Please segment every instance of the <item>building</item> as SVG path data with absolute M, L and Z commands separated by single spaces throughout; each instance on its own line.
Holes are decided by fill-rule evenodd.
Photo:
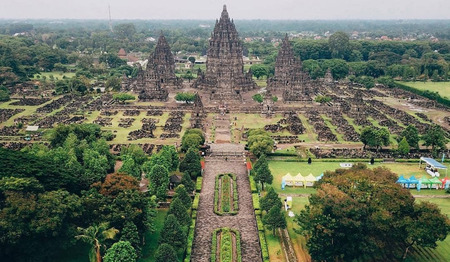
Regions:
M 257 88 L 257 84 L 253 81 L 251 71 L 244 73 L 243 52 L 243 48 L 233 21 L 234 20 L 230 20 L 225 4 L 219 21 L 217 20 L 209 42 L 209 48 L 207 53 L 206 72 L 199 72 L 198 77 L 193 84 L 194 88 L 210 91 L 212 100 L 240 100 L 242 92 L 248 91 Z
M 153 100 L 166 101 L 168 98 L 168 89 L 177 89 L 182 87 L 182 80 L 175 75 L 175 60 L 168 44 L 163 34 L 161 33 L 154 52 L 149 56 L 147 65 L 144 71 L 140 66 L 138 74 L 135 78 L 127 78 L 125 75 L 122 84 L 122 89 L 125 91 L 133 91 L 137 93 L 140 101 L 149 101 Z

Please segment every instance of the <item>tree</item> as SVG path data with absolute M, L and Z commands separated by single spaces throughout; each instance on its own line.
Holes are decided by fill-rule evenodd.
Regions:
M 155 255 L 155 262 L 178 262 L 178 259 L 176 253 L 171 245 L 169 244 L 164 243 L 164 244 L 159 245 Z
M 0 85 L 0 102 L 9 101 L 10 99 L 10 94 L 9 90 L 5 87 Z
M 401 141 L 404 138 L 406 138 L 406 140 L 409 146 L 418 149 L 419 147 L 419 139 L 420 141 L 419 134 L 417 128 L 413 125 L 408 125 L 402 132 L 399 137 L 399 140 L 397 141 Z
M 113 244 L 112 247 L 107 250 L 103 260 L 106 262 L 135 262 L 137 258 L 137 256 L 135 250 L 129 241 L 120 241 L 118 242 Z
M 260 103 L 264 102 L 263 101 L 263 96 L 260 94 L 256 94 L 252 96 L 252 99 L 257 102 Z
M 421 210 L 421 205 L 414 202 L 414 198 L 409 191 L 396 184 L 397 175 L 385 168 L 368 169 L 365 165 L 359 164 L 347 170 L 339 169 L 333 172 L 326 172 L 322 180 L 317 183 L 318 188 L 317 193 L 310 196 L 308 205 L 295 217 L 300 229 L 297 231 L 307 238 L 307 246 L 312 259 L 319 261 L 350 261 L 375 256 L 381 251 L 391 257 L 399 258 L 402 254 L 397 247 L 406 247 L 415 239 L 430 235 L 429 244 L 434 243 L 449 232 L 448 221 L 443 214 L 436 216 L 444 218 L 438 222 L 446 226 L 437 226 L 438 235 L 433 227 L 434 221 L 427 225 L 425 221 L 419 219 L 420 214 L 426 214 L 414 210 Z M 419 237 L 412 234 L 414 230 L 422 231 Z M 432 212 L 423 220 L 435 215 Z M 436 214 L 441 213 L 436 209 Z
M 104 241 L 110 239 L 114 239 L 116 235 L 119 231 L 114 228 L 109 228 L 109 223 L 104 222 L 97 225 L 95 225 L 84 228 L 79 227 L 78 230 L 80 234 L 74 237 L 77 239 L 92 245 L 91 247 L 95 252 L 96 261 L 98 262 L 102 261 L 101 253 L 101 249 L 105 247 L 104 245 Z
M 268 69 L 266 65 L 260 64 L 254 64 L 256 65 L 252 65 L 251 68 L 250 68 L 253 74 L 258 80 L 262 77 L 264 76 L 268 76 Z
M 402 155 L 407 155 L 410 151 L 410 147 L 406 139 L 406 137 L 403 137 L 403 138 L 398 145 L 397 151 Z
M 181 184 L 184 185 L 185 188 L 187 192 L 193 192 L 195 189 L 195 184 L 191 178 L 192 177 L 188 174 L 183 174 L 181 181 Z
M 361 141 L 364 145 L 364 150 L 366 146 L 372 147 L 376 147 L 377 149 L 382 146 L 386 146 L 390 144 L 390 136 L 389 131 L 385 128 L 377 129 L 374 127 L 365 127 L 361 132 L 360 139 Z
M 263 223 L 267 226 L 270 231 L 271 229 L 273 234 L 275 237 L 275 231 L 278 227 L 279 228 L 285 229 L 287 225 L 286 220 L 284 213 L 282 213 L 280 208 L 276 206 L 273 206 L 269 211 L 263 218 Z
M 150 195 L 156 195 L 158 199 L 159 200 L 161 201 L 165 200 L 167 194 L 169 183 L 169 173 L 167 169 L 163 166 L 157 164 L 152 167 L 151 171 L 148 175 L 149 181 L 149 191 Z
M 417 245 L 424 247 L 436 248 L 436 241 L 442 241 L 446 238 L 448 233 L 450 230 L 450 222 L 447 216 L 441 213 L 440 209 L 437 205 L 427 202 L 420 202 L 416 204 L 415 203 L 413 216 L 414 220 L 411 226 L 407 228 L 408 232 L 408 237 L 406 240 L 406 247 L 402 258 L 406 259 L 410 247 Z
M 433 154 L 436 158 L 437 154 L 437 149 L 444 150 L 446 149 L 446 144 L 447 138 L 446 140 L 444 132 L 442 129 L 439 125 L 434 125 L 429 128 L 428 128 L 426 132 L 422 137 L 424 141 L 424 145 L 427 147 L 431 146 L 432 148 Z
M 181 227 L 175 216 L 172 214 L 170 214 L 166 216 L 162 230 L 160 231 L 165 233 L 161 234 L 159 242 L 161 243 L 159 244 L 168 244 L 172 246 L 178 252 L 184 249 L 184 248 L 186 244 L 186 236 Z
M 182 151 L 186 152 L 187 150 L 191 148 L 195 148 L 198 149 L 200 145 L 204 144 L 202 142 L 203 140 L 201 136 L 195 133 L 189 133 L 191 134 L 184 135 L 182 139 L 182 147 L 181 145 Z
M 124 228 L 122 229 L 121 234 L 120 241 L 128 241 L 134 249 L 137 256 L 138 257 L 140 256 L 141 252 L 141 243 L 137 226 L 132 222 L 128 220 L 125 224 Z
M 272 187 L 269 187 L 266 195 L 260 199 L 260 205 L 261 209 L 266 211 L 267 213 L 273 207 L 278 207 L 276 208 L 281 209 L 282 205 L 281 201 L 278 195 Z
M 328 42 L 331 53 L 331 54 L 333 58 L 344 59 L 348 58 L 349 53 L 350 49 L 349 41 L 349 37 L 346 33 L 342 32 L 336 32 L 330 36 Z
M 142 147 L 139 146 L 134 144 L 130 144 L 130 145 L 126 147 L 122 147 L 121 150 L 120 155 L 123 156 L 128 155 L 126 156 L 131 156 L 137 165 L 142 165 L 148 158 L 144 151 L 143 151 Z
M 187 103 L 192 102 L 195 100 L 195 93 L 184 92 L 180 92 L 176 94 L 175 99 L 175 100 L 179 101 L 183 101 Z
M 168 215 L 173 214 L 176 218 L 180 225 L 188 227 L 191 223 L 191 219 L 188 213 L 186 208 L 180 198 L 175 197 L 172 201 L 169 208 Z
M 180 184 L 182 185 L 178 185 L 175 190 L 175 194 L 174 198 L 179 198 L 185 207 L 187 211 L 188 210 L 191 208 L 192 204 L 192 200 L 187 191 L 184 185 Z
M 123 160 L 121 168 L 120 167 L 119 172 L 125 173 L 139 180 L 141 179 L 141 171 L 140 167 L 136 164 L 134 160 L 131 156 L 126 155 L 121 157 Z
M 248 145 L 249 149 L 254 155 L 258 157 L 262 155 L 262 154 L 266 154 L 271 153 L 273 148 L 274 142 L 272 138 L 264 131 L 260 131 L 262 132 L 249 132 L 248 139 Z
M 126 190 L 139 190 L 139 181 L 133 177 L 126 174 L 118 173 L 114 173 L 112 174 L 108 174 L 103 182 L 97 182 L 91 185 L 92 188 L 96 188 L 100 194 L 113 198 L 117 197 L 118 194 Z
M 108 77 L 107 81 L 106 79 L 105 87 L 108 88 L 109 88 L 115 91 L 119 91 L 121 87 L 121 80 L 120 78 L 115 76 L 110 76 L 112 77 Z
M 254 165 L 253 166 L 253 170 L 257 171 L 260 167 L 264 165 L 268 165 L 266 155 L 264 154 L 262 154 L 258 159 Z
M 256 182 L 260 182 L 262 186 L 262 190 L 264 190 L 264 185 L 265 183 L 270 184 L 272 184 L 273 178 L 273 176 L 268 166 L 268 164 L 265 164 L 258 168 L 258 170 L 255 170 L 256 174 L 254 179 L 255 179 Z
M 135 96 L 125 93 L 118 93 L 113 95 L 113 99 L 121 103 L 125 103 L 127 101 L 132 101 L 136 99 Z
M 191 176 L 192 179 L 196 179 L 201 173 L 201 169 L 200 156 L 198 155 L 198 151 L 195 147 L 191 147 L 187 152 L 184 159 L 181 161 L 179 169 L 182 172 Z

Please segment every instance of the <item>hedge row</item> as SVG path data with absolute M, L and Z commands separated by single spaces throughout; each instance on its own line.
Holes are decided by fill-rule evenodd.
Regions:
M 268 247 L 267 244 L 264 232 L 259 231 L 259 238 L 262 252 L 263 262 L 270 262 L 269 257 Z
M 446 98 L 440 96 L 439 93 L 435 92 L 432 92 L 428 90 L 420 90 L 403 84 L 395 82 L 396 87 L 400 89 L 402 89 L 427 98 L 431 100 L 433 100 L 448 107 L 450 107 L 450 100 Z
M 196 186 L 196 191 L 199 192 L 201 191 L 202 185 L 203 177 L 197 177 Z
M 193 210 L 197 210 L 198 209 L 199 201 L 200 194 L 198 193 L 196 193 L 196 194 L 193 201 L 192 208 Z
M 195 212 L 194 210 L 192 218 L 193 217 L 191 225 L 189 229 L 189 231 L 187 241 L 186 255 L 184 261 L 185 262 L 190 262 L 191 258 L 191 255 L 194 238 L 195 229 L 196 219 L 196 210 Z
M 236 179 L 236 175 L 232 174 L 219 174 L 221 175 L 216 176 L 215 180 L 214 201 L 214 213 L 221 216 L 224 215 L 236 215 L 238 212 L 239 207 L 238 204 L 238 195 Z M 228 176 L 232 181 L 233 179 L 233 206 L 234 210 L 226 212 L 222 210 L 219 210 L 219 198 L 220 194 L 219 189 L 219 179 L 224 176 Z
M 250 181 L 251 192 L 253 193 L 257 193 L 257 186 L 253 176 L 251 176 L 249 177 Z
M 253 193 L 252 196 L 253 206 L 255 210 L 259 210 L 260 208 L 259 197 L 257 193 Z
M 256 219 L 258 231 L 260 231 L 264 232 L 265 230 L 264 226 L 262 222 L 261 215 L 259 214 L 260 215 L 256 215 Z

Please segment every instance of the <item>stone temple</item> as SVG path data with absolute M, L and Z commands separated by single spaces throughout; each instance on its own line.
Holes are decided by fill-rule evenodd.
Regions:
M 287 34 L 282 42 L 282 44 L 277 57 L 275 67 L 275 73 L 273 77 L 268 79 L 267 90 L 274 93 L 282 93 L 283 99 L 285 101 L 306 101 L 310 100 L 310 96 L 312 89 L 312 82 L 307 72 L 303 71 L 302 61 L 296 57 L 290 45 Z
M 216 21 L 215 27 L 209 42 L 209 48 L 207 53 L 206 72 L 199 73 L 198 79 L 193 83 L 193 87 L 204 90 L 209 92 L 212 100 L 240 100 L 242 92 L 248 91 L 257 88 L 257 84 L 253 81 L 251 71 L 244 73 L 243 56 L 243 48 L 233 21 L 230 19 L 225 5 L 224 5 L 220 20 Z
M 158 100 L 165 101 L 168 99 L 168 89 L 177 89 L 182 88 L 182 79 L 175 76 L 175 63 L 173 55 L 167 42 L 163 34 L 161 34 L 159 38 L 154 52 L 149 56 L 147 65 L 145 70 L 139 68 L 138 75 L 134 78 L 124 78 L 122 82 L 122 89 L 126 91 L 130 90 L 139 94 L 139 100 L 144 101 Z

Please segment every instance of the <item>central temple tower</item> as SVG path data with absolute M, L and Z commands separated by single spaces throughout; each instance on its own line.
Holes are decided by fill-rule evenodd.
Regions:
M 240 93 L 253 89 L 257 87 L 255 83 L 252 79 L 252 72 L 244 73 L 242 44 L 237 33 L 233 20 L 230 20 L 226 5 L 224 5 L 220 20 L 216 21 L 214 30 L 209 41 L 209 48 L 207 53 L 206 72 L 201 72 L 197 80 L 194 83 L 192 87 L 211 91 L 211 99 L 216 100 L 228 99 L 235 100 L 240 100 Z

